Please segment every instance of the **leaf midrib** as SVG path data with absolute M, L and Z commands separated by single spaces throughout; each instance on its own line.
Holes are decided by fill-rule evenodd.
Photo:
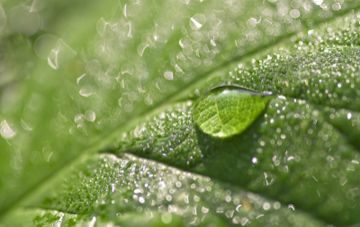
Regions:
M 159 112 L 164 109 L 176 100 L 180 98 L 203 82 L 213 75 L 213 73 L 235 62 L 248 58 L 272 48 L 296 35 L 310 28 L 304 23 L 302 28 L 295 32 L 290 32 L 279 37 L 263 45 L 261 45 L 243 54 L 234 57 L 220 64 L 208 71 L 197 76 L 192 80 L 177 89 L 183 92 L 178 93 L 176 91 L 164 98 L 150 108 L 138 114 L 138 116 L 130 120 L 121 127 L 105 136 L 97 138 L 91 145 L 76 157 L 70 160 L 65 164 L 41 179 L 16 199 L 10 204 L 1 208 L 0 209 L 0 221 L 9 212 L 28 200 L 33 196 L 38 195 L 51 185 L 51 183 L 58 180 L 64 174 L 70 171 L 72 166 L 86 158 L 86 156 L 97 152 L 105 148 L 110 144 L 113 144 L 117 137 L 123 132 L 127 131 L 147 116 Z M 334 14 L 334 16 L 329 18 L 316 20 L 313 23 L 312 29 L 320 26 L 324 24 L 345 16 L 360 8 L 360 6 L 353 8 L 344 10 Z

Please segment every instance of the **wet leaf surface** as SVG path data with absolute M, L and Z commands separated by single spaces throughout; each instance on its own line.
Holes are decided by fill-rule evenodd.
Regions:
M 68 225 L 114 225 L 139 226 L 149 223 L 154 226 L 179 226 L 198 225 L 303 226 L 350 225 L 358 223 L 359 180 L 357 173 L 360 161 L 358 140 L 360 100 L 359 29 L 358 1 L 185 1 L 71 1 L 25 2 L 7 0 L 0 3 L 0 29 L 0 189 L 0 206 L 1 224 L 11 226 L 63 224 Z M 220 97 L 218 102 L 234 122 L 235 130 L 225 126 L 219 131 L 216 122 L 203 128 L 195 105 L 204 104 L 200 112 L 210 107 L 204 96 L 209 89 L 224 84 L 232 84 L 261 92 L 272 91 L 272 99 L 252 102 L 249 114 L 240 108 L 233 112 L 238 93 L 231 99 Z M 234 117 L 238 114 L 249 118 L 241 124 Z M 226 139 L 216 138 L 220 131 Z M 265 104 L 257 108 L 255 103 Z

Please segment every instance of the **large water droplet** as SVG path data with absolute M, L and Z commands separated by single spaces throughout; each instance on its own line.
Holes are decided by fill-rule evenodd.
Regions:
M 240 86 L 226 85 L 228 86 L 223 86 L 212 89 L 207 95 L 199 100 L 194 107 L 193 114 L 194 121 L 203 132 L 214 137 L 223 138 L 227 138 L 237 134 L 239 134 L 249 127 L 259 116 L 263 112 L 271 98 L 270 93 L 260 93 L 239 87 Z

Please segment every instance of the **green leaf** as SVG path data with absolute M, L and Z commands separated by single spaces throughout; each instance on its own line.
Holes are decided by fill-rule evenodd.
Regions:
M 263 112 L 269 100 L 269 98 L 260 93 L 256 93 L 255 91 L 246 90 L 235 86 L 222 86 L 212 90 L 195 105 L 193 113 L 195 122 L 200 128 L 204 132 L 215 137 L 226 138 L 242 132 Z
M 129 155 L 125 155 L 120 158 L 107 154 L 84 160 L 75 167 L 69 174 L 67 179 L 61 181 L 47 189 L 47 195 L 40 200 L 30 202 L 31 206 L 24 210 L 20 210 L 5 220 L 5 224 L 14 226 L 14 220 L 30 215 L 29 222 L 41 225 L 50 225 L 55 223 L 66 224 L 70 222 L 79 223 L 96 223 L 103 226 L 105 222 L 110 222 L 115 225 L 142 226 L 149 223 L 155 226 L 189 226 L 189 224 L 199 226 L 207 226 L 211 224 L 218 226 L 227 226 L 231 224 L 250 224 L 254 226 L 275 225 L 283 224 L 289 226 L 321 226 L 321 223 L 300 212 L 296 213 L 284 207 L 278 202 L 269 200 L 229 185 L 214 181 L 207 177 L 189 173 L 154 162 Z
M 147 122 L 141 124 L 121 139 L 119 151 L 127 151 L 143 157 L 157 160 L 229 183 L 278 201 L 284 204 L 295 204 L 296 208 L 311 214 L 326 223 L 338 225 L 349 225 L 360 222 L 358 215 L 359 207 L 353 203 L 359 199 L 357 191 L 360 182 L 357 176 L 360 160 L 358 143 L 355 138 L 359 135 L 358 90 L 360 82 L 356 75 L 359 70 L 359 47 L 350 44 L 339 45 L 340 40 L 346 43 L 358 23 L 356 18 L 349 27 L 345 26 L 342 30 L 334 32 L 325 27 L 297 38 L 292 48 L 279 50 L 255 60 L 229 66 L 218 73 L 214 73 L 209 80 L 198 86 L 205 92 L 207 87 L 228 82 L 237 83 L 255 90 L 270 90 L 277 96 L 270 103 L 263 116 L 253 123 L 245 133 L 224 141 L 210 137 L 196 129 L 192 120 L 192 102 L 181 102 L 173 105 L 149 118 Z M 344 26 L 349 19 L 334 21 L 334 25 Z M 352 42 L 357 43 L 357 39 L 352 38 Z
M 233 224 L 246 224 L 256 226 L 323 226 L 329 224 L 344 226 L 359 223 L 358 206 L 360 181 L 356 175 L 360 162 L 358 137 L 359 133 L 359 35 L 358 1 L 289 1 L 285 0 L 271 1 L 189 1 L 185 0 L 167 1 L 64 1 L 28 2 L 7 0 L 0 3 L 0 17 L 8 21 L 4 27 L 0 22 L 0 68 L 1 74 L 0 87 L 0 223 L 5 226 L 42 225 L 62 223 L 66 225 L 120 225 L 139 226 L 149 222 L 155 226 L 186 226 L 191 224 L 225 226 Z M 256 113 L 241 131 L 238 127 L 227 140 L 217 139 L 198 129 L 193 118 L 194 103 L 211 88 L 223 84 L 235 84 L 256 91 L 271 91 L 274 95 L 266 108 L 256 108 Z M 164 191 L 159 190 L 162 181 L 167 182 Z M 230 107 L 221 101 L 225 109 Z

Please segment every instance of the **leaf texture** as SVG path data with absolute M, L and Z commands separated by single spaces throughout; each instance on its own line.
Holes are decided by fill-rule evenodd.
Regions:
M 360 163 L 358 138 L 359 132 L 359 30 L 358 1 L 276 1 L 185 1 L 105 1 L 101 3 L 78 0 L 72 2 L 72 8 L 66 2 L 51 1 L 35 12 L 46 23 L 31 36 L 20 26 L 15 28 L 10 24 L 14 8 L 24 4 L 19 1 L 3 1 L 1 5 L 9 22 L 0 35 L 1 45 L 5 57 L 0 60 L 1 69 L 6 78 L 0 82 L 1 157 L 0 164 L 0 214 L 5 225 L 23 225 L 18 216 L 39 225 L 63 222 L 67 225 L 79 223 L 90 224 L 95 220 L 98 224 L 137 225 L 152 220 L 155 225 L 180 225 L 217 223 L 214 225 L 246 224 L 256 226 L 296 226 L 349 225 L 358 223 L 359 179 L 355 176 Z M 261 117 L 241 134 L 227 140 L 214 139 L 202 133 L 193 122 L 192 109 L 195 101 L 210 88 L 222 84 L 234 84 L 258 91 L 271 91 L 275 96 Z M 43 57 L 37 50 L 37 44 L 44 34 L 56 36 L 59 53 Z M 169 185 L 164 193 L 158 188 L 163 177 Z M 182 194 L 193 199 L 184 205 Z M 168 165 L 142 159 L 135 156 L 162 162 Z M 20 68 L 18 62 L 25 62 L 26 67 Z M 139 223 L 133 222 L 132 217 L 139 217 Z M 75 53 L 71 59 L 67 59 L 68 53 Z M 173 196 L 169 201 L 162 196 Z M 68 16 L 62 18 L 56 11 Z M 140 187 L 141 193 L 134 192 Z

